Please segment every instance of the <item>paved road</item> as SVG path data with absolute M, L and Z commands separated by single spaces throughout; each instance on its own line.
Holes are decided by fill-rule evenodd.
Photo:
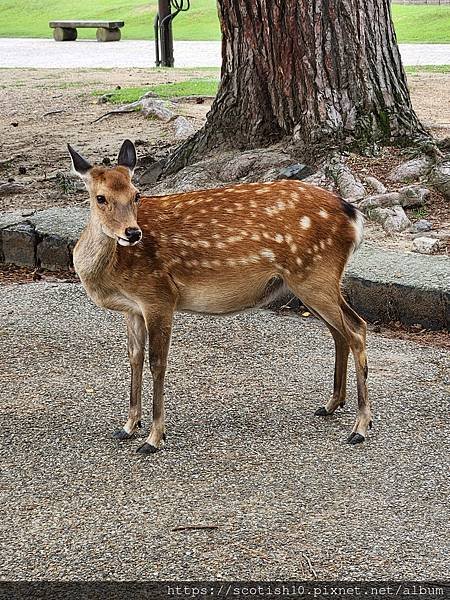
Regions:
M 155 63 L 154 43 L 150 41 L 131 41 L 123 40 L 118 43 L 98 43 L 94 40 L 78 40 L 74 42 L 57 43 L 50 39 L 0 38 L 0 67 L 31 68 L 104 68 L 153 67 Z M 177 41 L 175 45 L 175 59 L 177 67 L 217 67 L 221 66 L 220 42 L 189 42 Z M 400 44 L 404 65 L 450 64 L 450 44 Z
M 313 416 L 314 409 L 323 403 L 331 385 L 332 340 L 319 322 L 261 311 L 229 318 L 177 317 L 167 384 L 168 445 L 164 451 L 146 458 L 135 453 L 141 438 L 119 445 L 109 433 L 125 419 L 128 373 L 122 317 L 93 307 L 79 285 L 38 283 L 0 288 L 0 372 L 2 549 L 0 577 L 4 579 L 184 579 L 312 578 L 423 579 L 444 578 L 448 575 L 446 485 L 450 435 L 445 430 L 450 374 L 445 372 L 446 351 L 376 336 L 370 336 L 370 389 L 376 407 L 375 428 L 369 441 L 356 448 L 343 443 L 354 419 L 355 387 L 351 377 L 348 406 L 328 421 Z M 173 532 L 173 527 L 192 524 L 217 524 L 217 530 Z M 143 425 L 149 427 L 148 401 Z

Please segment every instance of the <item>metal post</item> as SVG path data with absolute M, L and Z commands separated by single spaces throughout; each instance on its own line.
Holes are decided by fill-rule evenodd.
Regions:
M 164 67 L 174 67 L 174 61 L 173 44 L 172 27 L 171 4 L 170 0 L 158 0 L 158 11 L 159 19 L 160 37 L 159 35 L 161 52 L 160 55 L 160 64 Z

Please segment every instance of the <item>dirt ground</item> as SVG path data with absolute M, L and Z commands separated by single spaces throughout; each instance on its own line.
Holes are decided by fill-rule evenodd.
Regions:
M 24 193 L 0 197 L 0 211 L 36 209 L 77 204 L 86 201 L 85 191 L 75 188 L 60 175 L 69 172 L 69 161 L 65 146 L 69 142 L 94 161 L 113 161 L 121 142 L 127 137 L 135 140 L 140 155 L 152 153 L 156 157 L 174 143 L 172 127 L 159 121 L 144 118 L 138 113 L 115 115 L 96 123 L 92 122 L 110 109 L 111 105 L 99 104 L 92 91 L 113 90 L 116 86 L 127 87 L 177 81 L 206 75 L 204 71 L 183 70 L 163 71 L 139 69 L 91 70 L 0 69 L 0 130 L 3 134 L 0 139 L 0 181 L 13 180 L 26 186 Z M 448 90 L 450 76 L 444 74 L 423 73 L 408 76 L 414 106 L 423 123 L 439 138 L 450 136 L 450 106 Z M 408 211 L 412 222 L 424 217 L 433 223 L 433 229 L 450 233 L 450 207 L 440 194 L 434 192 L 426 208 L 419 211 Z M 398 150 L 386 149 L 377 160 L 360 160 L 356 170 L 362 174 L 373 174 L 382 180 L 389 169 L 406 158 Z M 410 249 L 412 234 L 406 233 L 388 237 L 379 225 L 367 223 L 367 238 L 389 248 Z M 178 112 L 188 117 L 196 128 L 201 126 L 209 108 L 207 103 L 200 105 L 179 102 Z M 443 252 L 448 253 L 448 246 L 443 243 Z

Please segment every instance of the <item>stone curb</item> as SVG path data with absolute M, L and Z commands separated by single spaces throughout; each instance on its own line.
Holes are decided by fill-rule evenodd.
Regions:
M 348 267 L 344 281 L 345 293 L 353 307 L 367 320 L 384 322 L 397 321 L 407 325 L 418 324 L 429 329 L 450 329 L 450 258 L 443 256 L 426 256 L 414 253 L 386 251 L 365 243 L 353 257 Z M 72 250 L 88 218 L 88 207 L 51 208 L 32 214 L 16 212 L 12 213 L 0 213 L 0 262 L 11 263 L 21 266 L 38 267 L 53 270 L 72 268 Z M 282 306 L 289 298 L 276 302 L 277 307 Z M 295 307 L 295 300 L 289 304 Z

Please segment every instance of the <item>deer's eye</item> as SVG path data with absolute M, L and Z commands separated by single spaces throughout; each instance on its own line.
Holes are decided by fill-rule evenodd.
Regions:
M 97 195 L 96 197 L 97 203 L 103 205 L 107 203 L 106 199 L 104 195 Z
M 141 196 L 139 192 L 137 193 L 136 193 L 135 197 L 135 201 L 137 204 L 140 200 Z

